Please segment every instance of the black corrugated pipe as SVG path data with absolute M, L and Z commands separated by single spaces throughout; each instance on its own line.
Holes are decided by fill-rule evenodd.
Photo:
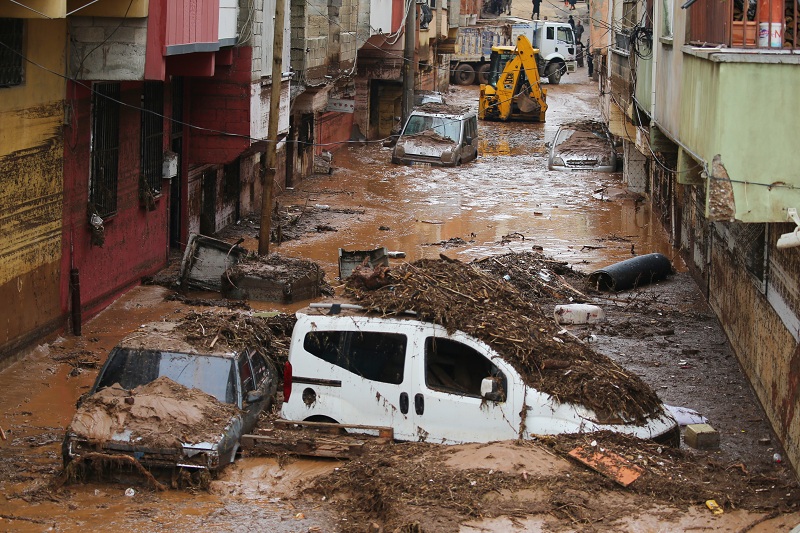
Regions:
M 662 280 L 673 273 L 673 269 L 670 260 L 665 256 L 659 253 L 651 253 L 626 260 L 595 271 L 589 274 L 588 281 L 589 286 L 595 290 L 612 291 L 622 291 Z

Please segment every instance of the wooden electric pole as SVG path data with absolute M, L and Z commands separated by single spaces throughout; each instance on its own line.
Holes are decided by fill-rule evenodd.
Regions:
M 264 175 L 261 218 L 258 255 L 265 256 L 269 254 L 273 192 L 276 171 L 277 157 L 277 140 L 282 79 L 282 65 L 284 33 L 285 0 L 276 0 L 275 15 L 270 105 L 268 121 L 268 131 L 265 155 L 262 159 L 262 170 Z
M 415 65 L 416 31 L 416 0 L 407 0 L 408 4 L 408 13 L 406 18 L 404 48 L 403 81 L 402 106 L 402 122 L 401 129 L 410 115 L 414 105 Z

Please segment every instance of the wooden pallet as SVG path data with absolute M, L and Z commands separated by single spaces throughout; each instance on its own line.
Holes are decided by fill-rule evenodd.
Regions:
M 316 422 L 299 422 L 280 419 L 273 422 L 273 428 L 260 429 L 257 433 L 242 436 L 241 445 L 246 450 L 269 453 L 289 453 L 298 455 L 347 459 L 362 455 L 368 442 L 381 445 L 393 442 L 393 429 L 389 427 L 340 424 Z M 347 430 L 378 431 L 378 436 L 361 434 L 355 435 L 343 433 Z

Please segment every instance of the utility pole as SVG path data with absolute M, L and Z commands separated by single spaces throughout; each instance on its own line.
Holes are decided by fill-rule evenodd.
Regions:
M 404 49 L 403 80 L 402 107 L 402 119 L 401 128 L 409 117 L 414 106 L 415 64 L 416 32 L 416 0 L 407 0 L 408 4 L 408 13 L 406 19 Z
M 271 83 L 270 110 L 269 109 L 267 144 L 264 157 L 262 159 L 262 169 L 264 177 L 262 199 L 262 205 L 258 255 L 265 256 L 269 254 L 273 190 L 276 171 L 277 158 L 276 154 L 282 77 L 282 65 L 284 33 L 285 0 L 276 0 L 275 13 L 273 56 Z

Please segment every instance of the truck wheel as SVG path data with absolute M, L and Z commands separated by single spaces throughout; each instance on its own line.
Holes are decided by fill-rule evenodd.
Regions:
M 470 85 L 474 83 L 475 79 L 475 72 L 471 65 L 463 63 L 455 69 L 454 74 L 454 82 L 459 85 Z
M 555 85 L 559 84 L 564 68 L 561 63 L 554 62 L 547 65 L 545 75 L 548 79 L 549 83 Z
M 490 70 L 490 63 L 484 63 L 478 68 L 477 73 L 477 82 L 480 84 L 487 84 Z

